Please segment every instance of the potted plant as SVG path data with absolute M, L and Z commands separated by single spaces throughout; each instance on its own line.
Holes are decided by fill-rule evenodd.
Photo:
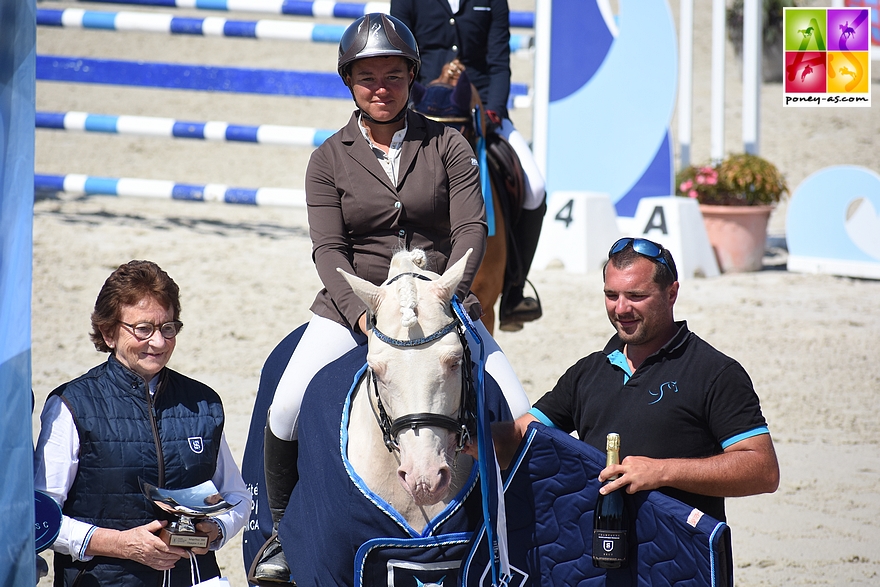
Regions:
M 715 251 L 719 266 L 723 272 L 757 271 L 761 269 L 767 233 L 767 225 L 771 211 L 788 190 L 785 180 L 775 165 L 763 158 L 750 154 L 734 154 L 716 164 L 708 164 L 683 168 L 676 176 L 676 193 L 680 196 L 694 198 L 699 202 L 710 243 Z

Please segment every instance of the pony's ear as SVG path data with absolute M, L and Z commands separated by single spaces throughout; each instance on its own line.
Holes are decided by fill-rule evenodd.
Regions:
M 414 82 L 410 93 L 410 97 L 411 103 L 415 106 L 419 104 L 423 101 L 425 97 L 427 92 L 427 88 L 423 85 L 418 82 Z
M 438 297 L 446 301 L 450 301 L 455 293 L 455 290 L 463 278 L 468 258 L 474 249 L 470 248 L 461 259 L 451 266 L 447 268 L 443 275 L 432 283 L 432 289 Z
M 468 113 L 471 109 L 472 87 L 467 75 L 467 70 L 462 71 L 450 98 L 450 102 L 461 112 Z
M 378 308 L 379 302 L 381 298 L 381 289 L 377 286 L 368 281 L 353 275 L 349 274 L 340 268 L 336 270 L 343 276 L 350 286 L 355 294 L 367 305 L 371 313 L 375 314 Z

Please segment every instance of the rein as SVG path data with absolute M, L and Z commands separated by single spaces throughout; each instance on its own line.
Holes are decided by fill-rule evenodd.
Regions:
M 380 397 L 376 374 L 370 368 L 369 373 L 368 388 L 371 383 L 377 403 L 372 411 L 383 434 L 384 443 L 390 452 L 399 451 L 398 436 L 405 429 L 417 430 L 422 427 L 435 426 L 456 433 L 458 438 L 456 452 L 461 452 L 470 440 L 471 431 L 476 427 L 476 399 L 472 374 L 473 364 L 463 326 L 457 318 L 430 335 L 415 339 L 396 339 L 386 335 L 377 328 L 375 315 L 370 315 L 369 320 L 370 328 L 379 340 L 389 345 L 401 348 L 410 348 L 424 345 L 434 341 L 456 330 L 463 348 L 463 364 L 461 368 L 461 395 L 458 418 L 454 418 L 441 414 L 426 412 L 403 415 L 393 420 L 389 417 Z M 416 273 L 401 273 L 385 283 L 389 284 L 404 276 L 414 277 L 427 281 L 432 281 L 429 277 Z

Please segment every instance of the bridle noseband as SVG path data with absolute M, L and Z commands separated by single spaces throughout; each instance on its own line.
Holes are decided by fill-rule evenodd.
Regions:
M 454 418 L 441 414 L 426 412 L 403 415 L 393 420 L 388 416 L 381 399 L 375 373 L 369 368 L 368 388 L 371 383 L 376 400 L 374 414 L 383 435 L 384 443 L 390 452 L 399 451 L 398 435 L 406 429 L 415 430 L 430 426 L 443 428 L 457 434 L 458 439 L 455 453 L 461 452 L 470 440 L 471 431 L 476 429 L 476 400 L 472 373 L 473 365 L 463 326 L 457 318 L 430 335 L 415 339 L 395 339 L 383 333 L 377 328 L 375 316 L 371 314 L 368 318 L 370 329 L 377 338 L 387 344 L 401 348 L 410 348 L 428 344 L 456 330 L 463 349 L 461 395 L 458 418 Z M 391 283 L 404 276 L 410 276 L 431 282 L 429 277 L 416 273 L 402 273 L 387 281 L 386 285 Z

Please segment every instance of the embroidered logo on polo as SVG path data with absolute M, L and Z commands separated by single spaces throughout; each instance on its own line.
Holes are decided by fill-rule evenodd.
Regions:
M 189 446 L 193 453 L 197 454 L 201 454 L 204 449 L 204 445 L 202 437 L 189 437 L 188 440 Z
M 664 395 L 671 393 L 675 393 L 679 392 L 676 381 L 672 381 L 670 382 L 666 382 L 660 385 L 659 391 L 655 392 L 650 390 L 648 391 L 649 395 L 656 398 L 647 405 L 652 405 L 657 403 L 663 399 Z

